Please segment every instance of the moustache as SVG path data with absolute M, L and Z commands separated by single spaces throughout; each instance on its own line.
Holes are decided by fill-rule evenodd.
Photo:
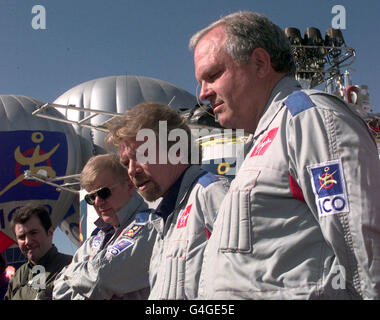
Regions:
M 131 181 L 136 188 L 137 188 L 141 185 L 150 180 L 146 177 L 144 176 L 140 176 L 137 178 L 132 178 Z

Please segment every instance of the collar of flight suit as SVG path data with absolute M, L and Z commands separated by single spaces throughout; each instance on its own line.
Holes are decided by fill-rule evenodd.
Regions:
M 178 195 L 176 201 L 175 208 L 176 208 L 181 205 L 181 204 L 186 198 L 187 194 L 191 191 L 193 186 L 198 180 L 201 176 L 207 173 L 206 171 L 202 169 L 199 165 L 191 165 L 184 173 L 183 178 L 181 184 L 179 188 Z
M 283 106 L 282 101 L 289 95 L 293 92 L 302 89 L 298 81 L 291 77 L 285 76 L 277 83 L 273 89 L 265 107 L 254 134 L 254 139 L 256 139 L 261 133 L 267 129 L 280 110 Z
M 111 231 L 114 231 L 114 229 L 112 225 L 105 222 L 104 221 L 103 219 L 99 217 L 94 223 L 97 228 L 97 230 L 94 230 L 91 235 L 91 236 L 96 235 L 99 230 L 99 229 L 105 233 L 107 233 Z
M 179 192 L 179 188 L 181 184 L 183 177 L 187 169 L 180 175 L 180 176 L 172 186 L 167 194 L 161 201 L 158 206 L 156 210 L 156 214 L 163 218 L 164 222 L 165 222 L 167 218 L 170 214 L 174 210 L 177 198 Z
M 192 186 L 197 179 L 198 178 L 207 172 L 203 170 L 200 166 L 196 165 L 191 165 L 185 170 L 173 185 L 170 189 L 169 193 L 166 195 L 157 208 L 156 213 L 161 216 L 164 220 L 179 206 L 186 197 L 187 193 L 191 191 Z
M 148 209 L 148 206 L 140 195 L 139 195 L 137 191 L 134 192 L 134 193 L 127 203 L 117 212 L 117 216 L 120 223 L 120 227 L 118 228 L 124 228 L 127 224 L 131 223 L 137 213 Z
M 130 199 L 117 213 L 117 215 L 120 225 L 117 229 L 119 231 L 121 230 L 134 219 L 136 213 L 148 209 L 148 206 L 140 195 L 135 191 Z M 97 234 L 99 230 L 103 231 L 108 239 L 105 243 L 108 243 L 109 239 L 115 234 L 115 228 L 111 225 L 105 222 L 99 217 L 94 223 L 97 228 L 92 232 L 91 237 Z

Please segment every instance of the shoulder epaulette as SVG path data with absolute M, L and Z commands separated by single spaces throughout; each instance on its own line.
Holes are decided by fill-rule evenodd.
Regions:
M 287 98 L 284 102 L 284 103 L 287 107 L 292 115 L 293 116 L 294 116 L 314 106 L 315 106 L 313 102 L 307 94 L 301 91 L 297 91 L 295 92 L 294 92 L 290 95 Z
M 209 172 L 201 176 L 198 180 L 199 183 L 204 187 L 206 187 L 211 184 L 219 180 L 215 175 Z
M 140 212 L 137 214 L 136 214 L 135 218 L 135 222 L 139 223 L 143 223 L 148 221 L 149 220 L 149 216 L 152 210 L 148 209 L 150 210 L 147 210 Z

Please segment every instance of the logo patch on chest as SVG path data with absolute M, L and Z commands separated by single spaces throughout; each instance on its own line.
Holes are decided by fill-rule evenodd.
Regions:
M 134 245 L 134 242 L 125 238 L 121 238 L 121 239 L 117 241 L 114 245 L 110 246 L 107 248 L 107 252 L 114 256 L 116 256 L 127 249 L 133 245 Z
M 177 225 L 177 229 L 186 227 L 192 205 L 191 203 L 189 206 L 187 206 L 185 210 L 182 214 L 178 221 Z
M 260 141 L 255 147 L 253 151 L 250 156 L 251 157 L 263 155 L 273 141 L 277 133 L 278 129 L 278 126 L 277 128 L 271 129 Z
M 96 249 L 96 248 L 100 247 L 101 243 L 103 239 L 102 238 L 102 234 L 101 236 L 100 231 L 93 240 L 92 244 L 92 248 Z

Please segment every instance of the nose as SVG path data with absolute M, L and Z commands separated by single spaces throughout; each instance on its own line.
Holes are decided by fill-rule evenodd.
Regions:
M 136 172 L 136 168 L 135 161 L 131 160 L 130 159 L 128 166 L 128 174 L 130 177 L 134 177 Z
M 27 246 L 31 241 L 31 237 L 29 235 L 25 235 L 24 240 L 24 245 Z
M 129 160 L 128 169 L 128 175 L 132 178 L 141 173 L 142 171 L 142 169 L 140 165 L 136 160 L 131 159 Z
M 202 83 L 197 86 L 201 86 L 200 92 L 199 95 L 200 100 L 205 101 L 210 101 L 210 97 L 214 95 L 214 92 L 212 88 L 211 84 L 208 83 L 204 81 Z
M 141 166 L 137 161 L 135 156 L 131 156 L 129 152 L 127 147 L 125 145 L 121 145 L 120 147 L 119 145 L 119 153 L 120 161 L 124 166 L 127 170 L 128 174 L 131 178 L 135 177 L 138 174 L 142 172 L 142 170 Z

